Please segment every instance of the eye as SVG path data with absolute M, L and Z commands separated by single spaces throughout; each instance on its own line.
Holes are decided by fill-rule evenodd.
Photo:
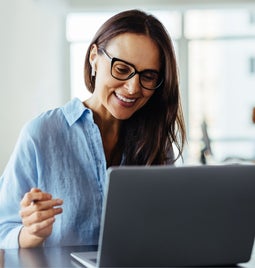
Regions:
M 147 72 L 143 72 L 142 75 L 142 79 L 145 81 L 157 81 L 159 76 L 158 73 L 150 71 L 145 71 Z
M 129 75 L 133 71 L 131 67 L 127 65 L 122 63 L 116 62 L 113 67 L 115 73 L 119 74 L 120 75 Z

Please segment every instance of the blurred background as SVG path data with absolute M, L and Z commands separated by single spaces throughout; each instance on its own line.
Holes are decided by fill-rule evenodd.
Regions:
M 20 131 L 24 123 L 46 110 L 60 106 L 72 98 L 77 97 L 83 99 L 89 96 L 83 81 L 83 64 L 87 45 L 98 27 L 108 18 L 117 12 L 132 8 L 139 8 L 152 13 L 160 19 L 168 30 L 173 40 L 179 65 L 182 99 L 188 135 L 188 142 L 184 156 L 184 164 L 206 164 L 210 162 L 223 162 L 233 159 L 252 162 L 255 158 L 255 124 L 253 120 L 253 109 L 255 105 L 255 0 L 145 0 L 130 0 L 123 3 L 118 0 L 89 0 L 0 0 L 0 112 L 0 173 L 2 173 L 13 150 Z

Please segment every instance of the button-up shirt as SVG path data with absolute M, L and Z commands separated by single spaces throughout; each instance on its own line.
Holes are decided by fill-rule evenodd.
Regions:
M 98 244 L 100 221 L 106 176 L 106 161 L 100 132 L 93 119 L 92 111 L 84 106 L 80 99 L 73 99 L 62 107 L 43 113 L 26 124 L 23 128 L 10 159 L 0 179 L 0 248 L 18 248 L 18 237 L 22 224 L 19 214 L 21 200 L 26 192 L 35 187 L 52 194 L 53 198 L 63 199 L 63 213 L 57 216 L 54 224 L 52 233 L 45 241 L 44 246 Z

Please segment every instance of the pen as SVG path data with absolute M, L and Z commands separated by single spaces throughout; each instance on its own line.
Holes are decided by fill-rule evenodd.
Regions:
M 36 200 L 32 200 L 31 205 L 35 205 L 36 204 L 38 200 L 34 199 Z

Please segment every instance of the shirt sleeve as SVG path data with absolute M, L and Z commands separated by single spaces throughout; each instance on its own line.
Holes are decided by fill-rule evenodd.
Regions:
M 22 130 L 19 137 L 13 152 L 3 174 L 0 178 L 0 248 L 19 248 L 18 238 L 22 225 L 21 219 L 19 215 L 20 206 L 20 202 L 26 192 L 30 191 L 31 187 L 36 187 L 37 176 L 36 167 L 36 152 L 34 143 L 29 131 L 28 124 Z

